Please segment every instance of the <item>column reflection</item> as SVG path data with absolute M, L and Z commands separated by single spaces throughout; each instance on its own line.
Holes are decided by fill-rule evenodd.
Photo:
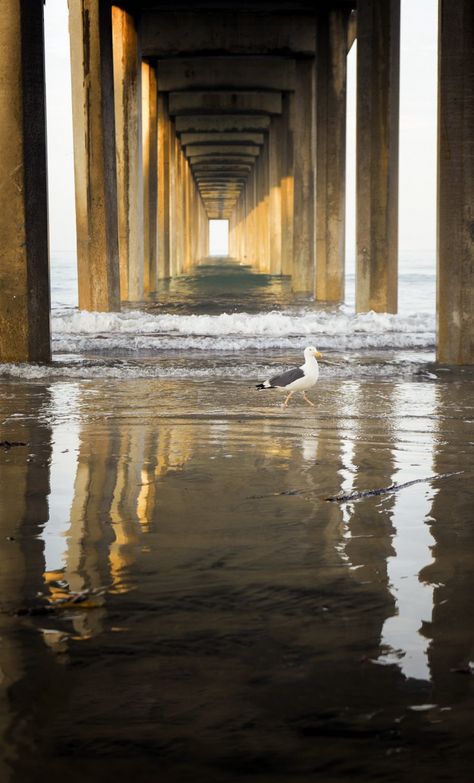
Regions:
M 433 594 L 433 587 L 420 579 L 420 571 L 432 561 L 431 550 L 433 542 L 427 523 L 434 491 L 429 483 L 420 483 L 397 492 L 393 497 L 392 515 L 394 555 L 388 558 L 388 576 L 391 590 L 396 603 L 396 613 L 385 622 L 381 642 L 384 651 L 379 660 L 385 663 L 396 663 L 406 677 L 429 680 L 430 676 L 427 653 L 426 624 L 431 621 Z M 403 483 L 433 474 L 433 439 L 435 426 L 433 413 L 436 403 L 436 387 L 431 384 L 399 383 L 395 388 L 393 397 L 394 437 L 396 441 L 394 483 Z
M 0 449 L 0 594 L 1 598 L 0 627 L 0 780 L 7 782 L 13 780 L 12 767 L 26 750 L 34 746 L 36 735 L 36 719 L 42 708 L 42 696 L 36 692 L 35 709 L 24 710 L 25 697 L 31 698 L 31 688 L 25 687 L 25 680 L 33 660 L 38 672 L 48 678 L 48 663 L 44 659 L 44 646 L 38 636 L 16 616 L 17 612 L 35 601 L 37 594 L 42 588 L 42 576 L 44 569 L 44 556 L 41 532 L 48 519 L 49 469 L 52 435 L 51 428 L 45 422 L 45 412 L 49 403 L 49 390 L 41 386 L 30 388 L 17 384 L 13 395 L 11 386 L 7 384 L 0 391 L 2 438 L 11 442 L 24 442 L 25 446 Z M 54 684 L 51 689 L 51 699 L 55 698 Z

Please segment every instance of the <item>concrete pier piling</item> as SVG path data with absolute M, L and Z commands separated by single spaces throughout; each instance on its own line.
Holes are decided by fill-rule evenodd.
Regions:
M 400 11 L 400 0 L 359 0 L 357 8 L 357 97 L 357 213 L 356 310 L 397 313 L 398 241 L 398 159 L 399 125 Z
M 7 0 L 2 6 L 0 17 L 0 102 L 1 106 L 0 145 L 0 362 L 48 362 L 50 355 L 48 239 L 45 95 L 43 25 L 43 3 L 30 4 L 22 0 Z
M 292 290 L 331 304 L 344 301 L 345 211 L 346 54 L 357 37 L 357 230 L 356 311 L 397 312 L 398 154 L 400 36 L 400 0 L 303 0 L 275 4 L 265 0 L 216 3 L 216 14 L 189 0 L 126 0 L 69 0 L 72 76 L 79 301 L 80 308 L 95 311 L 119 310 L 121 301 L 139 303 L 159 293 L 164 279 L 186 273 L 207 254 L 209 220 L 229 220 L 231 255 L 260 272 L 291 277 Z M 0 264 L 0 358 L 4 361 L 50 360 L 48 259 L 42 3 L 6 0 L 0 22 L 0 55 L 2 67 L 1 182 L 0 236 L 3 252 Z M 474 363 L 473 152 L 473 11 L 469 0 L 440 0 L 439 50 L 438 359 L 446 363 Z
M 474 45 L 474 5 L 467 0 L 440 0 L 439 13 L 439 115 L 438 138 L 438 274 L 437 278 L 438 344 L 438 361 L 455 364 L 474 364 Z
M 117 181 L 115 139 L 114 87 L 111 6 L 101 0 L 69 0 L 69 21 L 71 56 L 74 148 L 79 304 L 80 309 L 95 311 L 111 311 L 120 309 Z

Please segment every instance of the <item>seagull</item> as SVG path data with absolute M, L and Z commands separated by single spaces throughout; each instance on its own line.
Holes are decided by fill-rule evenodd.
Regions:
M 315 407 L 314 403 L 306 397 L 306 391 L 314 386 L 318 380 L 319 372 L 319 368 L 317 358 L 322 358 L 322 354 L 313 346 L 307 346 L 304 351 L 305 362 L 302 366 L 288 370 L 281 374 L 264 381 L 255 387 L 259 390 L 276 388 L 290 391 L 283 404 L 283 407 L 287 407 L 290 399 L 296 391 L 301 391 L 306 402 L 311 406 Z

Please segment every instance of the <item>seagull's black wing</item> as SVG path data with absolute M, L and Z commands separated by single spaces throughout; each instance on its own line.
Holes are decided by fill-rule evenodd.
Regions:
M 297 368 L 291 369 L 279 375 L 273 377 L 269 379 L 269 383 L 270 383 L 272 387 L 286 387 L 295 381 L 306 376 L 302 369 L 299 367 Z

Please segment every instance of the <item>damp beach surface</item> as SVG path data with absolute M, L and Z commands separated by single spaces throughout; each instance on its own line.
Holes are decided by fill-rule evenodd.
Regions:
M 234 379 L 226 372 L 195 378 L 4 378 L 0 383 L 1 439 L 0 454 L 1 548 L 0 693 L 1 780 L 7 783 L 32 783 L 38 779 L 111 782 L 133 775 L 139 781 L 331 781 L 470 780 L 473 762 L 473 628 L 474 546 L 472 488 L 474 465 L 474 386 L 470 373 L 441 372 L 409 378 L 326 378 L 310 394 L 318 406 L 313 410 L 296 397 L 284 412 L 277 393 L 258 393 L 251 384 L 262 378 Z M 325 498 L 455 472 L 461 474 L 414 484 L 399 491 L 339 504 Z M 89 590 L 86 607 L 55 604 L 57 597 Z M 277 367 L 285 357 L 275 355 L 270 361 Z
M 434 276 L 428 265 L 409 263 L 400 276 L 401 315 L 354 314 L 350 303 L 335 309 L 293 297 L 288 280 L 254 274 L 250 268 L 217 259 L 170 283 L 144 308 L 103 315 L 79 312 L 70 300 L 72 267 L 62 264 L 53 280 L 53 364 L 0 366 L 0 782 L 35 783 L 39 780 L 111 783 L 131 776 L 144 783 L 206 783 L 296 781 L 470 781 L 473 764 L 473 517 L 474 379 L 471 371 L 438 367 L 434 363 Z M 254 384 L 302 361 L 302 349 L 311 343 L 324 353 L 318 385 L 308 393 L 317 405 L 313 410 L 297 394 L 284 412 L 280 392 L 257 392 Z M 401 490 L 340 503 L 325 499 L 414 482 Z

